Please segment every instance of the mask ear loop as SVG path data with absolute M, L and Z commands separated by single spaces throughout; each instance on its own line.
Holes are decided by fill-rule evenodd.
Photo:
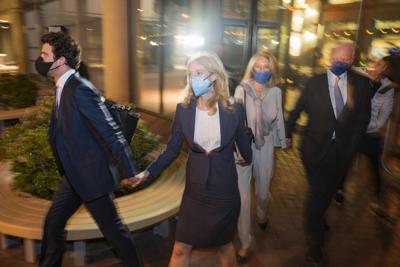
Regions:
M 64 63 L 56 67 L 52 68 L 49 69 L 49 71 L 55 70 L 56 69 L 64 65 L 65 65 L 65 61 Z M 53 64 L 59 59 L 60 58 L 56 59 L 53 63 Z

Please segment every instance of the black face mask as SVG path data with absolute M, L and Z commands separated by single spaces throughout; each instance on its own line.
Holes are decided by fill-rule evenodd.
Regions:
M 55 61 L 49 62 L 44 62 L 42 57 L 40 56 L 36 59 L 35 63 L 35 67 L 37 72 L 43 76 L 45 76 L 45 78 L 50 70 L 54 70 L 58 68 L 64 64 L 58 66 L 54 68 L 51 68 Z
M 47 76 L 48 72 L 49 72 L 52 65 L 53 65 L 54 61 L 52 62 L 44 62 L 42 57 L 40 56 L 36 59 L 35 63 L 35 67 L 37 72 L 43 76 Z

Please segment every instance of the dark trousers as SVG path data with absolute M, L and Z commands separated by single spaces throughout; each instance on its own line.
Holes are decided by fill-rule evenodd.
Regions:
M 378 194 L 380 192 L 381 186 L 381 180 L 379 168 L 379 163 L 381 148 L 381 140 L 377 135 L 371 134 L 365 134 L 363 138 L 362 142 L 360 146 L 359 152 L 363 154 L 368 157 L 371 163 L 372 171 L 375 178 L 376 193 Z M 338 190 L 342 190 L 344 189 L 344 185 L 346 181 L 347 173 L 346 173 L 341 180 L 341 182 L 338 187 Z
M 62 260 L 64 251 L 65 233 L 64 229 L 68 220 L 79 207 L 82 201 L 72 188 L 66 178 L 63 178 L 60 183 L 60 186 L 55 195 L 54 200 L 46 216 L 43 233 L 41 254 L 39 262 L 40 267 L 57 267 L 62 265 Z M 109 195 L 107 195 L 90 202 L 84 202 L 86 207 L 96 222 L 104 236 L 114 249 L 116 253 L 127 267 L 138 267 L 143 265 L 137 251 L 130 233 L 122 223 L 112 199 Z
M 337 146 L 335 142 L 331 142 L 324 158 L 317 164 L 310 164 L 304 163 L 305 168 L 310 188 L 309 194 L 306 200 L 305 213 L 305 225 L 308 241 L 313 245 L 317 245 L 322 246 L 324 242 L 325 224 L 325 214 L 341 179 L 346 172 L 349 165 L 348 161 L 340 157 L 337 152 Z

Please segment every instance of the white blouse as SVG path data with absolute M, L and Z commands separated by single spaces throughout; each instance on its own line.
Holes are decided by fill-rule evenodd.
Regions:
M 194 139 L 194 143 L 199 145 L 207 152 L 209 152 L 216 148 L 220 147 L 221 143 L 220 120 L 218 103 L 217 105 L 217 109 L 216 113 L 212 115 L 208 115 L 208 111 L 203 111 L 197 107 L 196 108 L 195 122 Z

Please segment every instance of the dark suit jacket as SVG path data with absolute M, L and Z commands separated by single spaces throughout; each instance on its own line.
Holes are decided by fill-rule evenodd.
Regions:
M 221 146 L 207 155 L 202 148 L 194 142 L 195 117 L 196 111 L 196 104 L 193 100 L 186 108 L 181 104 L 177 105 L 176 111 L 172 126 L 172 132 L 166 148 L 154 162 L 149 166 L 148 170 L 153 178 L 158 177 L 161 173 L 180 153 L 182 143 L 185 139 L 189 147 L 189 154 L 186 171 L 187 182 L 195 183 L 206 184 L 208 180 L 223 184 L 237 181 L 237 176 L 233 151 L 233 145 L 235 141 L 241 154 L 246 161 L 251 162 L 252 158 L 252 150 L 244 129 L 244 113 L 241 104 L 233 104 L 231 110 L 225 109 L 220 105 L 219 111 L 221 135 Z M 204 127 L 209 127 L 205 124 Z
M 291 138 L 292 133 L 297 119 L 302 111 L 306 112 L 308 116 L 308 121 L 303 132 L 301 148 L 302 158 L 303 162 L 307 165 L 319 163 L 326 153 L 334 131 L 339 155 L 344 160 L 351 160 L 355 154 L 368 125 L 370 117 L 370 84 L 368 79 L 348 70 L 347 83 L 347 100 L 340 118 L 336 119 L 334 113 L 329 94 L 328 81 L 327 74 L 316 75 L 307 82 L 303 91 L 294 109 L 291 113 L 287 121 L 287 137 Z
M 101 99 L 100 93 L 89 83 L 83 81 L 75 75 L 71 75 L 64 86 L 58 110 L 53 109 L 51 117 L 49 132 L 49 140 L 61 175 L 65 175 L 73 188 L 83 200 L 90 201 L 109 193 L 119 186 L 114 171 L 111 170 L 111 162 L 116 164 L 123 178 L 131 177 L 138 173 L 129 147 L 119 127 L 114 121 Z

